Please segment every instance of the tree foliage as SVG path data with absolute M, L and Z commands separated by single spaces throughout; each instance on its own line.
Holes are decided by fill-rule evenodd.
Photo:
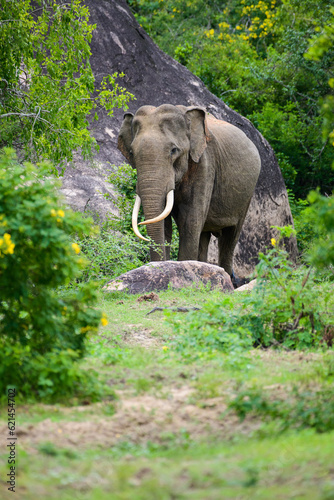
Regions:
M 62 207 L 55 189 L 54 180 L 43 177 L 50 166 L 41 164 L 38 169 L 31 164 L 20 165 L 12 150 L 4 150 L 0 156 L 0 355 L 0 391 L 3 395 L 7 385 L 17 385 L 22 395 L 49 397 L 68 393 L 73 394 L 76 390 L 76 381 L 83 379 L 73 362 L 84 354 L 86 336 L 96 332 L 101 320 L 106 321 L 96 307 L 96 290 L 92 284 L 83 286 L 66 295 L 59 293 L 59 287 L 74 279 L 79 274 L 86 262 L 82 257 L 78 245 L 70 235 L 91 232 L 91 220 Z
M 334 49 L 328 42 L 321 59 L 315 60 L 305 57 L 311 37 L 322 32 L 326 40 L 332 35 L 332 21 L 329 7 L 334 4 L 334 0 L 308 0 L 304 2 L 297 0 L 227 0 L 223 2 L 216 0 L 197 0 L 184 2 L 180 0 L 128 0 L 138 20 L 163 50 L 184 64 L 206 84 L 211 91 L 231 107 L 251 120 L 274 148 L 287 185 L 297 197 L 305 198 L 309 190 L 320 186 L 322 193 L 330 193 L 334 186 L 334 180 L 331 164 L 334 155 L 332 145 L 322 136 L 322 124 L 326 109 L 319 106 L 319 101 L 332 91 L 327 82 L 332 80 Z M 326 120 L 331 120 L 328 112 Z
M 39 159 L 46 158 L 58 164 L 72 159 L 73 151 L 79 148 L 84 155 L 88 155 L 97 145 L 87 129 L 88 124 L 87 117 L 92 114 L 97 118 L 99 108 L 104 107 L 111 116 L 115 107 L 127 107 L 127 103 L 133 96 L 118 84 L 118 78 L 123 75 L 104 75 L 99 86 L 95 86 L 95 80 L 89 62 L 91 53 L 89 44 L 95 26 L 89 23 L 89 11 L 81 0 L 39 0 L 35 2 L 28 0 L 2 2 L 0 13 L 0 115 L 1 123 L 0 146 L 14 146 L 25 159 L 31 158 L 35 161 Z

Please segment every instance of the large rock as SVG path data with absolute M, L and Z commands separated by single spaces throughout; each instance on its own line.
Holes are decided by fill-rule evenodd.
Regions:
M 215 265 L 194 261 L 183 261 L 181 262 L 169 261 L 163 262 L 152 262 L 139 268 L 127 272 L 116 278 L 105 286 L 103 290 L 110 291 L 126 291 L 132 294 L 143 293 L 166 290 L 169 288 L 178 289 L 189 287 L 204 285 L 210 285 L 210 289 L 217 288 L 226 292 L 233 292 L 234 290 L 230 277 L 222 268 Z
M 130 104 L 130 111 L 135 112 L 138 107 L 147 104 L 158 106 L 164 103 L 202 106 L 217 118 L 229 121 L 241 129 L 257 145 L 262 161 L 262 169 L 238 245 L 235 254 L 235 272 L 240 276 L 249 275 L 253 268 L 259 251 L 263 251 L 270 243 L 270 239 L 275 235 L 270 226 L 275 225 L 282 226 L 293 223 L 285 185 L 272 149 L 268 143 L 249 121 L 232 110 L 206 88 L 202 82 L 184 67 L 161 51 L 138 24 L 124 0 L 100 0 L 96 2 L 92 0 L 84 0 L 91 13 L 91 22 L 96 24 L 91 44 L 92 55 L 90 60 L 95 77 L 99 81 L 104 75 L 116 72 L 124 72 L 126 76 L 120 83 L 136 96 L 136 100 Z M 77 158 L 76 169 L 68 168 L 65 174 L 63 186 L 67 201 L 70 205 L 81 210 L 85 207 L 104 215 L 109 211 L 116 212 L 113 203 L 104 199 L 102 193 L 106 191 L 113 193 L 111 187 L 105 181 L 106 175 L 112 164 L 117 167 L 126 161 L 117 148 L 117 138 L 124 111 L 116 109 L 112 119 L 101 111 L 99 121 L 92 124 L 91 130 L 101 148 L 95 159 L 96 168 L 92 168 Z M 211 244 L 209 256 L 211 262 L 217 263 L 215 242 Z M 291 238 L 288 249 L 293 258 L 296 254 L 296 241 Z

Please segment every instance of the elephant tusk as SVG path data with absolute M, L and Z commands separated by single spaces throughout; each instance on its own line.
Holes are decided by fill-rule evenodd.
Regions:
M 138 225 L 137 224 L 139 211 L 141 203 L 141 199 L 137 194 L 136 197 L 135 202 L 132 214 L 132 226 L 133 230 L 137 237 L 138 237 L 143 240 L 147 241 L 151 241 L 141 235 L 138 229 Z
M 152 219 L 139 223 L 139 225 L 143 225 L 155 223 L 161 221 L 167 217 L 170 213 L 173 207 L 174 201 L 174 191 L 172 190 L 170 191 L 169 191 L 167 195 L 166 206 L 163 212 L 158 216 Z

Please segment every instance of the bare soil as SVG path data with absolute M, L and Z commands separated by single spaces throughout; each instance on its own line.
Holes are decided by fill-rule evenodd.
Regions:
M 21 447 L 30 453 L 37 451 L 39 445 L 46 442 L 51 443 L 57 447 L 76 450 L 100 447 L 108 448 L 124 441 L 136 444 L 143 444 L 149 441 L 161 444 L 172 435 L 176 436 L 184 432 L 189 433 L 190 439 L 213 438 L 227 439 L 236 433 L 241 434 L 246 434 L 258 427 L 258 423 L 248 418 L 241 424 L 237 416 L 231 415 L 221 418 L 226 408 L 223 397 L 211 399 L 206 402 L 201 401 L 201 407 L 189 403 L 189 398 L 194 390 L 187 386 L 171 389 L 166 399 L 146 394 L 128 398 L 125 391 L 117 391 L 119 399 L 116 403 L 116 413 L 111 416 L 101 416 L 101 407 L 104 403 L 97 403 L 89 406 L 89 414 L 86 406 L 80 406 L 62 409 L 67 415 L 66 419 L 56 422 L 48 418 L 35 424 L 20 425 L 17 431 Z M 87 419 L 71 419 L 72 414 L 76 416 L 78 412 L 87 412 Z M 5 435 L 5 426 L 0 426 L 0 433 Z M 96 417 L 91 411 L 96 408 Z M 51 413 L 53 407 L 47 406 Z

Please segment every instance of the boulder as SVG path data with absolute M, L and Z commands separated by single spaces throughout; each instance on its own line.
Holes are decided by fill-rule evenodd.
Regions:
M 249 292 L 253 290 L 256 285 L 257 281 L 258 280 L 254 279 L 248 283 L 245 284 L 235 289 L 236 292 Z
M 104 286 L 104 291 L 126 291 L 131 294 L 146 293 L 154 291 L 163 291 L 169 288 L 176 289 L 180 289 L 188 287 L 210 286 L 210 289 L 219 289 L 225 292 L 233 292 L 234 288 L 232 284 L 230 276 L 220 267 L 206 263 L 194 261 L 183 261 L 179 262 L 171 261 L 165 261 L 163 262 L 152 262 L 123 274 L 110 282 Z
M 241 129 L 256 144 L 261 157 L 262 167 L 259 179 L 235 253 L 234 266 L 235 273 L 239 276 L 248 276 L 254 268 L 258 253 L 270 245 L 271 238 L 276 236 L 270 226 L 274 225 L 283 226 L 293 223 L 285 185 L 274 152 L 268 143 L 249 121 L 231 109 L 221 100 L 212 94 L 201 81 L 183 66 L 162 52 L 149 37 L 133 16 L 125 0 L 84 0 L 91 13 L 90 21 L 96 25 L 91 42 L 92 55 L 90 61 L 97 82 L 107 74 L 124 72 L 125 78 L 118 82 L 136 96 L 136 100 L 131 103 L 129 111 L 134 112 L 141 106 L 147 104 L 158 106 L 164 103 L 201 106 L 217 118 L 228 121 Z M 107 172 L 124 163 L 125 159 L 117 148 L 117 138 L 123 116 L 123 110 L 116 109 L 111 119 L 106 112 L 100 111 L 98 122 L 92 121 L 91 130 L 96 139 L 100 149 L 95 158 L 93 166 L 77 157 L 75 162 L 76 168 L 67 167 L 63 181 L 63 192 L 69 205 L 80 210 L 86 209 L 97 212 L 103 217 L 109 212 L 116 213 L 112 188 L 106 181 Z M 217 263 L 217 246 L 213 238 L 210 245 L 209 258 L 212 263 Z M 292 238 L 288 243 L 288 251 L 293 259 L 296 255 L 296 240 Z M 109 192 L 112 196 L 107 200 L 102 196 L 102 192 Z

